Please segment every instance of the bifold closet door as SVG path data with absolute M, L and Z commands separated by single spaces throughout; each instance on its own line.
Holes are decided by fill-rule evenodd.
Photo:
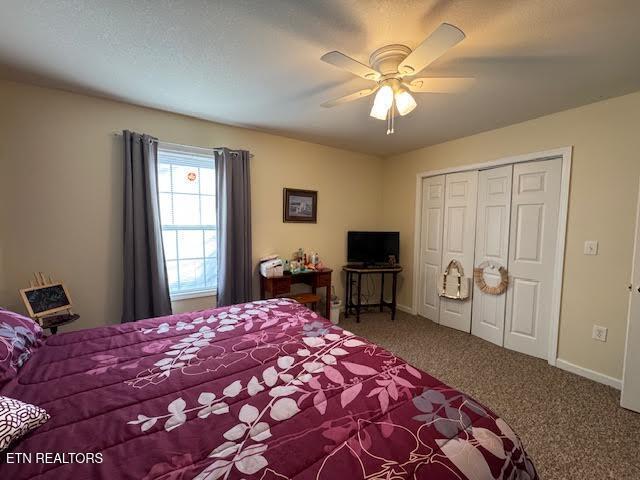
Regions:
M 419 314 L 435 322 L 439 322 L 440 299 L 437 292 L 437 283 L 441 269 L 442 252 L 443 218 L 445 187 L 445 177 L 443 175 L 422 179 L 422 214 L 420 242 L 420 263 Z
M 549 346 L 551 308 L 558 225 L 562 161 L 561 159 L 548 160 L 517 164 L 513 168 L 513 177 L 509 255 L 509 269 L 510 283 L 507 293 L 507 302 L 505 322 L 504 346 L 511 349 L 537 357 L 546 358 Z
M 478 171 L 470 171 L 446 175 L 445 182 L 443 249 L 441 268 L 445 269 L 451 260 L 455 259 L 462 265 L 466 278 L 472 278 L 474 261 L 476 214 L 477 192 Z M 470 298 L 463 300 L 440 298 L 440 324 L 467 332 L 471 332 L 471 312 L 472 302 Z
M 507 268 L 508 264 L 509 233 L 510 225 L 512 184 L 513 165 L 480 171 L 478 175 L 478 195 L 476 241 L 475 246 L 475 266 L 479 266 L 484 262 L 488 261 Z M 474 283 L 472 306 L 472 334 L 498 345 L 503 346 L 503 340 L 506 300 L 506 292 L 500 295 L 493 295 L 482 292 Z M 498 285 L 501 280 L 498 270 L 486 268 L 484 277 L 487 285 Z

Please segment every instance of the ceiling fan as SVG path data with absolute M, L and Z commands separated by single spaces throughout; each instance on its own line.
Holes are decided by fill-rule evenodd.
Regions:
M 463 90 L 473 82 L 474 78 L 410 78 L 419 73 L 448 50 L 463 40 L 465 36 L 461 29 L 444 22 L 413 51 L 405 45 L 395 44 L 384 46 L 373 52 L 369 59 L 370 67 L 338 51 L 329 52 L 321 57 L 322 61 L 346 70 L 362 78 L 376 82 L 375 86 L 324 103 L 320 106 L 329 108 L 368 96 L 376 92 L 370 115 L 375 118 L 388 121 L 387 135 L 394 133 L 394 119 L 396 111 L 403 116 L 411 112 L 417 105 L 411 93 L 451 93 Z

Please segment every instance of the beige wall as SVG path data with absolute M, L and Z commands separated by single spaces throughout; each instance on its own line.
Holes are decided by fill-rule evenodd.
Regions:
M 254 259 L 272 251 L 286 256 L 299 247 L 318 250 L 325 261 L 335 268 L 344 263 L 346 230 L 353 229 L 401 230 L 401 257 L 406 270 L 400 283 L 399 303 L 411 306 L 415 180 L 416 172 L 478 162 L 570 145 L 574 146 L 559 347 L 559 356 L 567 361 L 617 378 L 621 376 L 627 308 L 627 282 L 630 275 L 639 169 L 640 92 L 381 160 L 374 157 L 97 98 L 0 81 L 0 192 L 0 305 L 21 309 L 16 290 L 27 284 L 32 270 L 51 272 L 68 283 L 81 318 L 74 329 L 119 322 L 121 303 L 121 184 L 122 180 L 121 139 L 110 134 L 125 128 L 151 133 L 166 141 L 203 146 L 224 145 L 253 151 L 252 176 Z M 319 212 L 317 225 L 283 224 L 281 218 L 282 187 L 287 186 L 319 190 Z M 205 307 L 215 304 L 213 297 L 175 303 L 176 312 Z M 603 343 L 590 339 L 593 323 L 609 327 L 608 341 Z M 582 256 L 583 242 L 589 239 L 600 241 L 599 256 Z M 334 275 L 334 282 L 340 295 L 343 283 Z
M 384 196 L 383 215 L 385 228 L 400 230 L 405 269 L 398 302 L 407 306 L 412 306 L 412 266 L 409 261 L 413 252 L 416 173 L 424 171 L 493 160 L 503 157 L 573 145 L 573 157 L 559 344 L 559 357 L 570 362 L 621 379 L 628 303 L 627 283 L 630 277 L 635 217 L 640 171 L 640 92 L 510 126 L 387 158 L 384 165 Z M 609 329 L 607 343 L 591 340 L 593 324 L 603 325 Z M 586 239 L 600 241 L 598 256 L 583 256 L 583 243 Z
M 267 253 L 289 254 L 299 247 L 317 250 L 325 263 L 335 268 L 334 281 L 338 295 L 343 291 L 338 268 L 345 262 L 347 229 L 375 229 L 380 225 L 382 159 L 351 152 L 112 101 L 21 84 L 0 81 L 0 186 L 2 193 L 0 212 L 0 267 L 0 306 L 22 309 L 17 290 L 27 285 L 32 271 L 51 272 L 67 282 L 81 319 L 72 328 L 85 328 L 119 321 L 121 309 L 122 244 L 122 178 L 121 139 L 111 134 L 126 128 L 154 135 L 165 141 L 200 146 L 224 146 L 249 149 L 255 156 L 252 161 L 252 216 L 254 260 Z M 282 219 L 282 190 L 283 186 L 319 190 L 318 223 L 313 225 L 283 224 Z M 175 304 L 178 311 L 214 305 L 214 298 L 204 298 Z
M 211 308 L 215 308 L 216 304 L 216 296 L 204 296 L 202 297 L 196 297 L 187 299 L 177 300 L 172 302 L 172 307 L 173 313 L 180 313 L 189 312 Z

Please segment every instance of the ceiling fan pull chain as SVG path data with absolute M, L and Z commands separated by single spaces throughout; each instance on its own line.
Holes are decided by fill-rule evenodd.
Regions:
M 391 131 L 392 135 L 394 133 L 395 123 L 395 98 L 394 101 L 392 104 L 392 126 Z
M 391 110 L 390 108 L 387 112 L 387 130 L 386 134 L 389 135 L 391 132 Z

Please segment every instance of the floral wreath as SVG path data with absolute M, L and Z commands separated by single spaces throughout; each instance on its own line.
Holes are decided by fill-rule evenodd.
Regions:
M 474 281 L 479 290 L 485 293 L 493 295 L 499 295 L 505 292 L 508 286 L 509 281 L 507 269 L 495 262 L 486 261 L 474 268 Z M 488 267 L 494 270 L 497 269 L 501 278 L 500 282 L 494 286 L 487 285 L 484 276 L 484 270 Z

